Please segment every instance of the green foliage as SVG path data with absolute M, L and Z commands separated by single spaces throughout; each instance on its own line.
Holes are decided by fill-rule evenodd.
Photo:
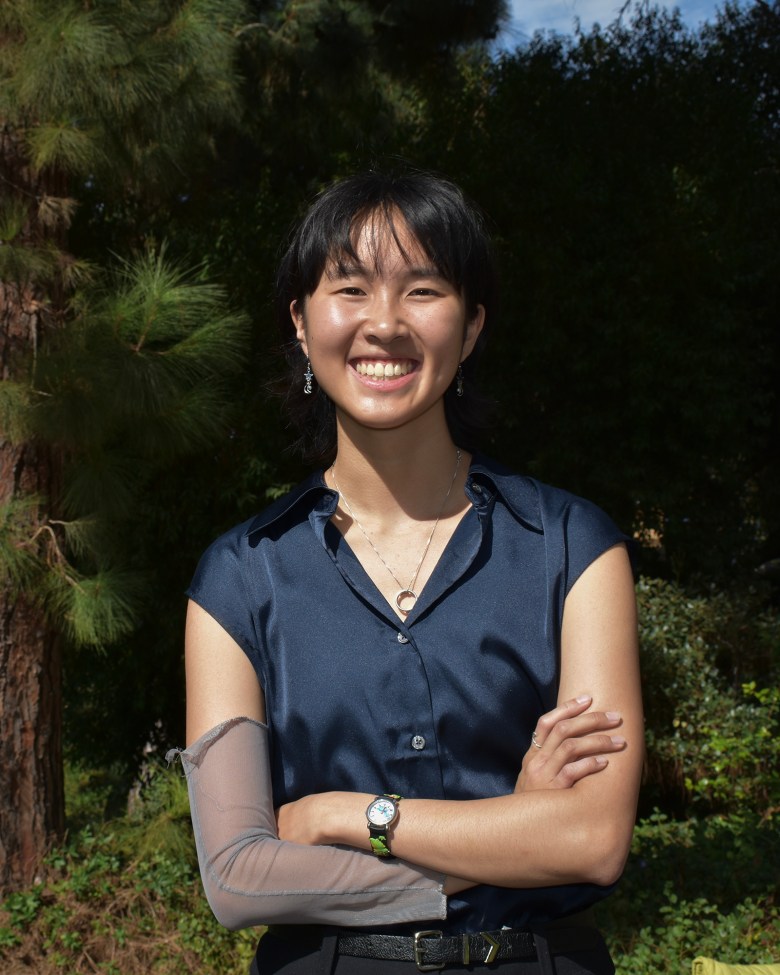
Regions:
M 661 910 L 660 924 L 643 926 L 627 952 L 615 952 L 618 959 L 617 973 L 629 975 L 673 975 L 690 970 L 692 961 L 698 956 L 713 957 L 731 964 L 770 964 L 776 960 L 780 933 L 780 913 L 776 907 L 747 898 L 727 914 L 721 913 L 717 907 L 701 897 L 685 902 L 668 889 Z
M 139 517 L 178 465 L 224 436 L 229 415 L 226 385 L 239 366 L 245 332 L 243 316 L 232 314 L 222 292 L 185 276 L 143 232 L 144 214 L 164 212 L 163 201 L 186 194 L 189 176 L 213 151 L 218 133 L 235 124 L 239 116 L 236 25 L 249 11 L 239 0 L 85 4 L 69 0 L 9 0 L 0 6 L 0 117 L 3 123 L 0 273 L 4 285 L 3 376 L 0 410 L 2 428 L 34 458 L 56 490 L 37 507 L 33 499 L 13 498 L 0 514 L 0 545 L 4 574 L 38 603 L 67 640 L 65 672 L 70 676 L 83 658 L 73 652 L 74 644 L 101 648 L 135 631 L 157 598 L 160 581 L 159 525 L 173 521 L 167 512 L 155 520 Z M 100 242 L 92 253 L 94 264 L 68 254 L 70 224 L 121 211 L 133 228 L 114 251 Z M 151 705 L 149 675 L 157 648 L 147 633 L 138 665 L 137 647 L 113 658 L 132 662 L 128 684 L 140 682 L 134 701 L 140 710 Z M 150 733 L 148 712 L 135 738 L 120 710 L 113 710 L 111 724 L 135 751 Z M 154 632 L 168 634 L 170 604 L 160 610 L 163 621 Z M 86 736 L 92 742 L 112 737 L 91 727 Z M 180 593 L 182 581 L 178 575 L 169 589 Z
M 0 200 L 0 242 L 5 247 L 16 239 L 22 232 L 28 220 L 28 206 L 21 200 L 12 197 Z
M 119 762 L 100 768 L 90 767 L 83 764 L 65 761 L 65 803 L 68 831 L 71 836 L 77 836 L 85 830 L 100 828 L 105 822 L 123 816 L 127 810 L 127 798 L 134 776 Z
M 598 908 L 597 915 L 615 956 L 618 972 L 634 975 L 673 975 L 688 970 L 696 955 L 709 955 L 734 964 L 774 962 L 780 951 L 780 915 L 776 895 L 776 866 L 780 852 L 780 835 L 771 823 L 763 822 L 750 809 L 732 816 L 677 822 L 657 812 L 638 824 L 625 874 L 616 893 Z
M 36 515 L 39 499 L 33 496 L 27 496 L 21 499 L 15 499 L 0 505 L 0 578 L 4 582 L 9 581 L 16 586 L 25 586 L 37 575 L 39 564 L 37 548 L 31 541 L 35 528 Z
M 104 647 L 136 629 L 150 580 L 126 553 L 135 539 L 118 528 L 136 512 L 139 496 L 153 478 L 181 458 L 213 443 L 224 431 L 230 412 L 226 390 L 227 378 L 240 368 L 245 340 L 245 316 L 228 312 L 222 289 L 191 280 L 191 276 L 167 262 L 163 248 L 122 263 L 118 269 L 74 296 L 71 314 L 34 359 L 32 388 L 10 383 L 3 391 L 2 402 L 9 426 L 50 444 L 65 456 L 65 487 L 59 502 L 68 519 L 37 524 L 38 499 L 21 497 L 3 506 L 0 516 L 0 553 L 9 578 L 31 591 L 65 635 L 76 644 Z
M 60 256 L 56 249 L 48 245 L 35 247 L 11 242 L 0 247 L 0 275 L 3 281 L 23 286 L 31 283 L 51 280 L 57 273 L 60 267 Z
M 246 338 L 246 316 L 229 313 L 223 289 L 193 280 L 194 276 L 167 262 L 164 248 L 121 264 L 104 282 L 75 297 L 72 318 L 52 340 L 38 364 L 35 384 L 42 394 L 34 414 L 39 436 L 66 449 L 75 459 L 69 498 L 74 508 L 89 509 L 117 501 L 117 494 L 105 494 L 105 477 L 122 498 L 122 489 L 139 455 L 154 463 L 204 447 L 223 431 L 226 415 L 225 388 L 228 377 L 241 367 Z M 89 475 L 94 471 L 97 484 L 90 490 Z
M 137 626 L 145 586 L 139 575 L 115 569 L 99 570 L 88 576 L 77 573 L 69 564 L 63 563 L 59 570 L 49 572 L 41 585 L 40 592 L 49 615 L 56 620 L 61 631 L 76 644 L 103 648 L 131 632 Z
M 64 970 L 75 973 L 119 972 L 123 975 L 145 975 L 150 969 L 165 975 L 185 975 L 192 971 L 217 972 L 247 970 L 258 934 L 251 931 L 229 934 L 216 923 L 203 897 L 195 861 L 184 778 L 179 771 L 151 765 L 130 813 L 99 826 L 109 783 L 83 768 L 70 769 L 68 794 L 73 800 L 84 786 L 89 797 L 75 812 L 95 818 L 97 824 L 76 831 L 67 847 L 54 851 L 48 859 L 43 883 L 12 895 L 0 905 L 0 966 L 11 971 L 19 959 L 34 959 L 36 975 L 53 975 Z
M 238 117 L 235 26 L 247 16 L 242 0 L 191 0 L 185 2 L 85 4 L 70 0 L 8 0 L 0 14 L 0 26 L 6 39 L 0 57 L 0 113 L 23 130 L 30 158 L 37 170 L 49 169 L 101 178 L 113 186 L 129 177 L 147 183 L 173 177 L 182 153 L 207 146 L 214 131 Z
M 703 809 L 740 810 L 746 805 L 770 815 L 780 799 L 780 698 L 775 677 L 780 663 L 780 622 L 776 613 L 762 608 L 761 594 L 750 592 L 692 597 L 677 586 L 657 580 L 642 579 L 637 588 L 640 611 L 640 635 L 647 730 L 648 774 L 646 801 L 663 797 L 674 805 L 691 803 Z
M 42 885 L 37 885 L 31 889 L 12 893 L 1 906 L 8 919 L 8 926 L 0 927 L 0 951 L 20 944 L 22 939 L 18 931 L 29 927 L 37 918 L 42 902 Z

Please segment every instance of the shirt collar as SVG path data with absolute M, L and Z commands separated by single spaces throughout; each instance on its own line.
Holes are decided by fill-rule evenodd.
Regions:
M 283 518 L 295 508 L 300 506 L 304 517 L 321 505 L 330 508 L 328 518 L 335 511 L 338 495 L 326 486 L 323 471 L 319 470 L 313 473 L 291 491 L 274 502 L 251 521 L 245 533 L 248 536 L 264 529 Z
M 477 452 L 472 460 L 467 481 L 467 492 L 475 507 L 489 503 L 498 495 L 517 518 L 533 530 L 543 533 L 543 525 L 536 482 L 531 478 L 517 474 L 496 461 Z M 484 498 L 487 490 L 488 497 Z
M 480 454 L 475 454 L 469 470 L 465 491 L 476 509 L 486 509 L 498 495 L 518 519 L 535 531 L 542 532 L 543 528 L 537 488 L 533 479 L 516 474 L 497 462 Z M 290 492 L 274 502 L 250 522 L 245 534 L 251 535 L 268 527 L 286 516 L 300 505 L 302 517 L 306 517 L 315 510 L 329 518 L 335 510 L 338 494 L 326 486 L 322 470 L 313 473 Z

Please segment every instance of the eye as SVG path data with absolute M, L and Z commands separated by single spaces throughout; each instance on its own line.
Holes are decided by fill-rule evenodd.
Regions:
M 438 291 L 432 288 L 426 287 L 420 287 L 412 289 L 410 293 L 411 296 L 421 296 L 425 297 L 438 295 L 440 293 Z
M 349 296 L 362 296 L 365 292 L 360 288 L 353 285 L 349 285 L 339 289 L 339 293 Z

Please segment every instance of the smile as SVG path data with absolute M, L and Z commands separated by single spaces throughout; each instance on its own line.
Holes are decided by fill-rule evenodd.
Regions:
M 358 374 L 376 379 L 390 379 L 405 376 L 414 369 L 414 363 L 409 360 L 400 360 L 392 362 L 386 360 L 372 361 L 361 360 L 355 363 L 354 367 Z

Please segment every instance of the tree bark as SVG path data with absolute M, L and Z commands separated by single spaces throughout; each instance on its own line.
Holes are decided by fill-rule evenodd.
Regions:
M 43 856 L 64 833 L 64 798 L 62 756 L 61 647 L 58 635 L 47 625 L 42 607 L 16 584 L 6 572 L 0 571 L 0 894 L 34 883 Z M 41 286 L 32 281 L 12 282 L 0 281 L 0 373 L 2 379 L 29 383 L 32 363 L 41 342 L 49 315 Z M 37 442 L 14 442 L 0 429 L 0 505 L 34 495 L 41 500 L 25 528 L 33 545 L 37 527 L 48 525 L 50 499 L 56 498 L 57 466 L 53 453 Z M 42 190 L 26 165 L 11 127 L 3 124 L 0 128 L 0 177 L 4 194 L 9 192 L 29 203 L 30 222 L 13 244 L 36 247 L 44 233 L 36 224 L 36 199 Z
M 4 586 L 0 593 L 0 893 L 7 893 L 34 883 L 43 857 L 64 832 L 64 815 L 61 737 L 61 659 L 58 640 L 41 621 L 39 609 Z

